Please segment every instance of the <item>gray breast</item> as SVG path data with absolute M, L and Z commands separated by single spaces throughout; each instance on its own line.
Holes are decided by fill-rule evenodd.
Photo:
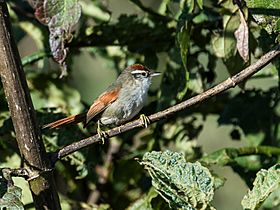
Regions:
M 148 89 L 150 85 L 150 79 L 145 82 L 141 81 L 141 85 L 135 85 L 133 86 L 137 88 L 131 88 L 131 91 L 128 91 L 123 87 L 117 100 L 110 105 L 109 106 L 103 113 L 100 120 L 102 124 L 106 125 L 111 124 L 121 124 L 127 121 L 128 121 L 138 114 L 143 107 L 145 103 L 147 96 Z

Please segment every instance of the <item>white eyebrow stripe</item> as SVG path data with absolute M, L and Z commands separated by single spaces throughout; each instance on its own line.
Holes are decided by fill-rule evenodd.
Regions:
M 137 74 L 146 73 L 148 71 L 142 70 L 134 70 L 130 73 L 133 74 Z

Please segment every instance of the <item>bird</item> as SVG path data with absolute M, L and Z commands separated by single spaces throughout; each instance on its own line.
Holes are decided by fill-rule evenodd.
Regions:
M 104 135 L 104 132 L 100 129 L 100 125 L 120 125 L 130 120 L 136 116 L 140 111 L 143 107 L 147 99 L 149 87 L 150 87 L 152 78 L 160 75 L 160 72 L 156 72 L 152 70 L 141 64 L 133 64 L 125 68 L 114 82 L 95 100 L 88 110 L 88 111 L 80 114 L 69 116 L 64 118 L 47 124 L 42 127 L 43 129 L 50 128 L 59 128 L 66 125 L 81 123 L 86 127 L 89 123 L 91 121 L 95 119 L 98 123 L 98 127 L 97 131 L 99 135 Z M 147 127 L 148 119 L 145 115 L 141 115 L 140 118 L 146 128 Z

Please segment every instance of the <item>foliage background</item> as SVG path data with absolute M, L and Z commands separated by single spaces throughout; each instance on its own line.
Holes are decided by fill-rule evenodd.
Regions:
M 234 34 L 240 23 L 238 7 L 228 0 L 216 2 L 212 1 L 201 1 L 157 1 L 117 0 L 99 1 L 81 0 L 82 16 L 75 28 L 74 36 L 70 45 L 70 51 L 66 61 L 68 69 L 68 75 L 60 79 L 61 72 L 59 65 L 48 56 L 49 49 L 47 28 L 34 19 L 32 9 L 26 1 L 9 1 L 13 29 L 21 56 L 26 63 L 24 67 L 38 119 L 41 125 L 64 116 L 84 111 L 92 102 L 116 77 L 125 66 L 140 62 L 163 73 L 161 78 L 155 79 L 149 93 L 149 101 L 142 112 L 147 115 L 166 108 L 205 90 L 244 68 L 273 46 L 279 32 L 276 26 L 270 30 L 257 24 L 250 13 L 244 8 L 250 29 L 250 62 L 244 62 L 237 52 Z M 278 59 L 239 87 L 215 97 L 200 105 L 184 111 L 168 119 L 152 125 L 148 128 L 135 130 L 112 139 L 103 145 L 94 145 L 73 154 L 56 164 L 56 180 L 63 209 L 73 209 L 97 207 L 101 208 L 123 209 L 127 208 L 149 191 L 152 182 L 148 174 L 134 158 L 141 158 L 146 152 L 154 150 L 159 151 L 171 150 L 183 153 L 186 160 L 192 162 L 223 148 L 235 148 L 266 145 L 279 147 L 279 111 L 278 75 L 279 61 Z M 224 166 L 219 163 L 211 165 L 210 169 L 220 177 L 226 179 L 224 185 L 215 192 L 213 204 L 217 209 L 241 209 L 241 200 L 252 185 L 257 172 L 262 168 L 267 169 L 280 161 L 278 156 L 255 155 L 233 158 L 231 163 Z M 0 94 L 0 167 L 18 167 L 22 164 L 17 149 L 6 102 L 1 87 Z M 49 151 L 53 151 L 64 145 L 88 136 L 94 133 L 94 126 L 85 129 L 76 126 L 57 130 L 43 130 L 44 141 Z M 20 178 L 15 178 L 16 184 L 23 189 L 23 203 L 32 209 L 32 199 L 26 182 Z M 154 202 L 167 206 L 159 195 Z M 34 56 L 40 58 L 35 62 L 31 62 Z

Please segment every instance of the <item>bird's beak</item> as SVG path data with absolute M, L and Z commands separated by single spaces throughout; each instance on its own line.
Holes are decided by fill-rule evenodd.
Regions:
M 155 71 L 151 72 L 151 75 L 152 77 L 161 75 L 161 73 L 159 72 L 153 72 Z

